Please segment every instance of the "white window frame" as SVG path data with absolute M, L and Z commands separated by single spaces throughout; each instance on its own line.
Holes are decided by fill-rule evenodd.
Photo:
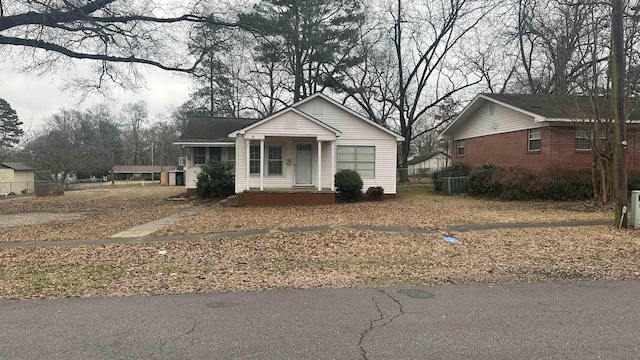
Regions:
M 281 145 L 267 145 L 265 151 L 266 155 L 266 175 L 273 176 L 280 176 L 284 175 L 284 147 Z M 276 162 L 280 164 L 280 173 L 271 173 L 270 163 L 276 163 Z M 280 159 L 271 159 L 271 149 L 280 149 Z
M 575 141 L 574 149 L 578 151 L 590 151 L 591 149 L 591 142 L 590 137 L 586 129 L 581 128 L 576 126 Z M 578 147 L 579 145 L 579 140 L 586 140 L 587 147 Z
M 362 179 L 376 179 L 376 147 L 372 145 L 337 145 L 337 149 L 336 160 L 338 169 L 350 169 L 355 171 L 359 173 Z M 373 160 L 358 160 L 358 149 L 363 149 L 366 148 L 373 148 Z M 340 149 L 352 148 L 354 149 L 355 159 L 353 160 L 339 160 L 340 156 Z M 367 176 L 362 174 L 361 171 L 368 170 L 366 171 L 372 170 L 361 167 L 359 172 L 359 164 L 366 164 L 373 165 L 373 172 L 372 176 Z M 348 164 L 352 164 L 354 166 L 344 166 Z
M 541 128 L 538 128 L 534 129 L 529 129 L 527 133 L 528 133 L 528 142 L 527 140 L 528 147 L 528 151 L 531 152 L 540 152 L 541 150 L 541 137 L 542 133 Z M 536 148 L 532 148 L 532 141 L 538 141 L 538 147 Z
M 193 165 L 204 165 L 206 164 L 207 152 L 207 148 L 205 147 L 194 147 L 192 151 L 193 155 Z M 198 150 L 201 149 L 203 153 L 198 155 L 196 155 L 196 150 Z M 199 162 L 197 159 L 201 158 L 199 157 L 202 157 L 203 162 Z
M 465 154 L 465 140 L 463 139 L 459 140 L 458 139 L 456 144 L 457 146 L 456 156 L 461 157 L 463 157 Z
M 260 161 L 261 163 L 260 154 L 260 146 L 258 145 L 250 145 L 249 152 L 248 157 L 249 155 L 249 171 L 250 175 L 260 175 Z M 251 157 L 252 153 L 255 155 L 254 150 L 257 151 L 257 158 Z M 257 160 L 258 168 L 256 172 L 255 168 L 255 164 Z

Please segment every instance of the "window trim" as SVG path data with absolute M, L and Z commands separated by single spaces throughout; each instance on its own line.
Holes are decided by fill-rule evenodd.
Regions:
M 456 147 L 456 156 L 459 157 L 464 157 L 465 153 L 465 139 L 459 139 L 461 140 L 457 140 Z
M 284 146 L 277 144 L 271 144 L 266 146 L 265 147 L 265 153 L 267 156 L 265 160 L 266 164 L 265 168 L 266 176 L 285 176 L 284 169 Z M 271 173 L 270 166 L 271 162 L 280 162 L 280 173 Z M 273 148 L 280 148 L 280 159 L 271 159 L 270 154 L 271 156 L 270 149 Z
M 249 156 L 249 172 L 250 176 L 260 175 L 261 164 L 260 153 L 260 146 L 258 145 L 251 145 L 250 144 L 248 158 Z M 251 164 L 256 161 L 258 162 L 258 170 L 254 172 L 254 168 Z M 253 149 L 257 149 L 257 158 L 253 158 L 251 157 Z
M 529 152 L 539 152 L 541 151 L 541 147 L 542 129 L 540 128 L 536 128 L 534 129 L 528 129 L 527 133 L 528 135 L 527 148 Z M 536 149 L 532 149 L 532 141 L 538 141 L 538 148 Z M 534 131 L 537 132 L 537 137 L 531 137 L 534 135 Z
M 192 152 L 193 156 L 193 165 L 196 166 L 205 165 L 207 160 L 207 152 L 206 147 L 194 147 Z M 202 154 L 200 154 L 196 155 L 196 150 L 198 150 L 200 149 L 202 150 Z M 199 158 L 202 157 L 203 161 L 202 162 L 198 162 L 195 160 Z
M 590 151 L 592 150 L 591 143 L 591 139 L 586 129 L 580 128 L 581 127 L 576 127 L 575 135 L 574 150 L 579 151 Z M 578 140 L 586 140 L 587 142 L 588 148 L 578 148 Z M 578 136 L 581 135 L 583 136 Z
M 376 162 L 377 158 L 376 154 L 377 150 L 375 145 L 337 145 L 336 152 L 336 167 L 338 172 L 340 168 L 339 164 L 353 164 L 353 167 L 347 167 L 359 173 L 362 179 L 376 179 Z M 355 160 L 342 160 L 342 161 L 338 159 L 340 151 L 340 148 L 354 148 Z M 358 148 L 373 148 L 373 160 L 358 160 Z M 358 170 L 358 163 L 363 164 L 373 164 L 373 173 L 371 177 L 367 176 L 363 176 Z M 369 169 L 360 169 L 363 170 L 371 170 Z

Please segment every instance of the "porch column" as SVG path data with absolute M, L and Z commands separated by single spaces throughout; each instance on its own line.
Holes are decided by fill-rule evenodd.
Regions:
M 331 149 L 331 175 L 332 173 L 331 180 L 331 191 L 335 191 L 335 183 L 336 163 L 336 145 L 335 141 L 334 141 L 330 143 Z
M 263 167 L 264 163 L 264 139 L 261 139 L 260 142 L 260 191 L 264 191 L 264 171 Z
M 249 139 L 245 139 L 246 151 L 245 150 L 246 165 L 246 169 L 245 173 L 246 179 L 246 190 L 250 190 L 250 141 Z
M 322 177 L 321 178 L 322 170 L 322 154 L 321 156 L 322 150 L 322 141 L 318 139 L 317 144 L 317 181 L 318 191 L 322 191 L 322 185 L 321 181 Z

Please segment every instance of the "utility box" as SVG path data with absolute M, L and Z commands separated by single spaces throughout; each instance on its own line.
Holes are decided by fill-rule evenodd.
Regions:
M 631 198 L 630 225 L 635 228 L 640 228 L 640 190 L 633 190 L 631 193 Z

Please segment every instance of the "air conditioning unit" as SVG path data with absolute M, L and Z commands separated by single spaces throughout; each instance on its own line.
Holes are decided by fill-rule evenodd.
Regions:
M 187 157 L 179 157 L 178 160 L 178 165 L 181 166 L 186 166 L 187 164 Z

